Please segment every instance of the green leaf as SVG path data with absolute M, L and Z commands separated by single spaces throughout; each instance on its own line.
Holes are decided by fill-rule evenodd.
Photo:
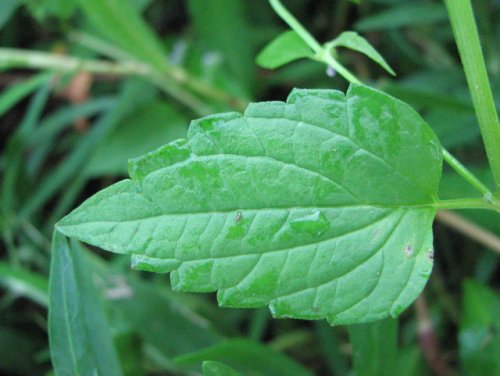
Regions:
M 265 68 L 274 69 L 296 60 L 303 58 L 313 58 L 314 54 L 311 49 L 295 31 L 288 31 L 281 34 L 267 45 L 259 54 L 256 60 L 257 64 Z
M 254 55 L 252 43 L 253 30 L 250 27 L 247 17 L 249 13 L 246 9 L 245 0 L 213 0 L 209 1 L 203 0 L 188 0 L 187 4 L 189 12 L 192 18 L 192 24 L 196 34 L 196 40 L 200 41 L 204 47 L 217 54 L 221 54 L 221 58 L 224 60 L 226 71 L 230 71 L 233 80 L 243 85 L 247 93 L 249 88 L 256 83 L 255 78 L 255 66 L 252 60 Z
M 224 363 L 239 372 L 247 376 L 283 375 L 306 376 L 312 375 L 308 370 L 285 355 L 278 352 L 269 347 L 253 341 L 241 339 L 231 339 L 195 353 L 180 356 L 175 359 L 176 363 L 180 365 L 185 365 L 198 364 L 206 360 L 210 360 Z
M 54 369 L 56 375 L 121 375 L 121 370 L 113 347 L 109 329 L 109 325 L 105 316 L 102 303 L 92 282 L 93 276 L 82 250 L 74 242 L 71 247 L 62 234 L 55 231 L 53 236 L 52 255 L 49 288 L 49 336 L 51 356 Z
M 351 49 L 359 52 L 364 54 L 374 61 L 392 75 L 395 76 L 396 74 L 374 47 L 363 37 L 358 34 L 357 32 L 347 31 L 342 33 L 336 38 L 327 45 L 330 47 L 335 47 L 339 46 Z
M 45 21 L 47 17 L 54 16 L 65 20 L 69 18 L 74 14 L 77 7 L 77 0 L 25 0 L 26 4 L 32 15 L 40 21 Z
M 0 96 L 0 116 L 2 116 L 8 111 L 16 104 L 41 86 L 45 83 L 49 81 L 54 74 L 45 72 L 33 76 L 32 78 L 26 80 L 21 83 L 12 86 L 4 90 Z
M 10 19 L 13 14 L 14 14 L 18 7 L 22 5 L 22 0 L 3 0 L 0 4 L 0 31 Z
M 173 289 L 203 292 L 218 291 L 219 305 L 231 307 L 258 307 L 268 304 L 274 316 L 313 319 L 327 318 L 331 324 L 366 322 L 398 314 L 413 301 L 425 285 L 432 268 L 432 224 L 442 163 L 441 146 L 428 125 L 407 105 L 374 89 L 353 84 L 346 94 L 330 90 L 294 90 L 286 102 L 252 103 L 243 114 L 229 113 L 206 117 L 191 123 L 187 139 L 174 142 L 129 163 L 132 180 L 124 180 L 98 193 L 60 221 L 57 227 L 63 233 L 113 252 L 131 254 L 136 269 L 170 272 Z
M 99 289 L 106 297 L 107 309 L 112 315 L 124 321 L 130 329 L 136 333 L 144 343 L 154 348 L 165 357 L 169 359 L 181 354 L 196 351 L 214 344 L 222 339 L 210 322 L 198 314 L 181 300 L 179 295 L 166 288 L 164 281 L 157 283 L 151 280 L 143 281 L 136 274 L 119 272 L 111 268 L 98 257 L 91 258 L 93 268 L 97 274 L 100 282 Z M 172 335 L 177 339 L 172 342 Z M 169 333 L 168 337 L 164 333 Z
M 432 24 L 438 22 L 446 21 L 448 18 L 444 4 L 438 3 L 427 3 L 419 2 L 421 3 L 398 5 L 361 19 L 355 24 L 355 28 L 360 31 L 390 30 L 402 27 L 409 27 L 419 25 Z
M 353 350 L 353 363 L 356 376 L 377 376 L 392 375 L 397 373 L 394 367 L 397 357 L 397 320 L 389 318 L 375 322 L 348 326 L 349 337 Z
M 171 106 L 164 102 L 154 99 L 137 110 L 121 122 L 119 126 L 97 148 L 94 155 L 86 166 L 86 172 L 89 176 L 118 175 L 128 173 L 126 168 L 128 159 L 139 156 L 166 143 L 181 137 L 185 137 L 187 129 L 184 117 Z
M 147 62 L 157 69 L 163 70 L 167 62 L 167 57 L 158 38 L 153 31 L 142 18 L 139 12 L 129 0 L 78 0 L 80 5 L 92 24 L 104 35 L 110 40 L 135 57 L 142 61 Z
M 44 375 L 47 367 L 41 364 L 40 360 L 36 355 L 46 347 L 45 341 L 34 333 L 33 328 L 28 325 L 28 320 L 24 321 L 24 325 L 19 325 L 19 318 L 26 312 L 15 311 L 13 314 L 3 309 L 2 318 L 3 323 L 0 326 L 0 373 L 3 375 Z M 14 322 L 9 323 L 8 319 L 11 315 L 16 317 Z M 22 326 L 24 330 L 16 328 Z
M 202 367 L 204 376 L 241 376 L 241 374 L 237 372 L 233 369 L 222 363 L 215 361 L 204 361 Z
M 43 275 L 36 273 L 17 267 L 12 266 L 4 262 L 0 261 L 0 285 L 7 289 L 13 294 L 25 297 L 45 307 L 48 306 L 48 283 L 47 278 Z
M 469 279 L 464 284 L 463 310 L 460 324 L 459 343 L 461 365 L 463 374 L 475 376 L 492 376 L 500 374 L 500 335 L 500 299 L 499 295 L 489 288 Z

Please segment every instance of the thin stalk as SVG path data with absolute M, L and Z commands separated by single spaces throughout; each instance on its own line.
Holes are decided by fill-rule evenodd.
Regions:
M 279 0 L 269 0 L 271 5 L 274 10 L 290 27 L 293 30 L 309 45 L 314 52 L 318 54 L 322 52 L 323 50 L 322 46 L 316 40 L 300 23 L 281 3 Z
M 335 59 L 332 56 L 328 51 L 324 50 L 320 58 L 322 60 L 336 70 L 336 71 L 350 82 L 352 83 L 361 84 L 361 81 L 352 73 Z
M 149 66 L 134 61 L 130 61 L 117 63 L 100 60 L 83 59 L 74 57 L 41 52 L 18 50 L 20 49 L 0 48 L 0 69 L 13 68 L 42 69 L 47 69 L 56 70 L 64 72 L 73 72 L 84 71 L 97 74 L 120 75 L 136 75 L 145 77 L 159 88 L 178 100 L 198 114 L 203 116 L 211 113 L 211 108 L 187 91 L 180 87 L 178 83 L 158 73 Z
M 500 187 L 500 125 L 497 114 L 489 81 L 472 8 L 470 0 L 445 0 L 450 20 L 460 55 L 471 95 L 477 118 L 479 124 L 487 155 L 496 185 L 497 192 Z
M 92 60 L 42 52 L 19 50 L 21 49 L 0 48 L 0 69 L 18 68 L 37 69 L 52 69 L 67 72 L 86 71 L 98 74 L 121 75 L 146 75 L 151 74 L 151 69 L 146 65 L 133 62 L 114 63 L 101 60 Z
M 330 66 L 341 75 L 350 82 L 359 84 L 361 83 L 359 79 L 341 64 L 330 54 L 329 49 L 322 46 L 300 23 L 281 3 L 279 0 L 269 0 L 271 5 L 277 14 L 289 25 L 292 30 L 294 30 L 315 53 L 316 60 L 321 61 Z
M 445 161 L 461 176 L 470 184 L 482 194 L 484 198 L 489 198 L 492 194 L 488 187 L 487 187 L 477 178 L 464 166 L 452 155 L 445 149 L 443 147 L 443 156 Z
M 459 199 L 440 200 L 431 205 L 437 209 L 486 209 L 495 211 L 500 212 L 500 205 L 491 203 L 484 200 L 480 198 L 463 198 Z

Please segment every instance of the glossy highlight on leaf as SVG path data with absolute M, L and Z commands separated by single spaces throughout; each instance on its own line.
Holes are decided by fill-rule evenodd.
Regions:
M 113 252 L 131 254 L 138 269 L 170 273 L 173 288 L 185 291 L 208 292 L 217 291 L 219 305 L 231 307 L 257 307 L 269 305 L 273 316 L 307 319 L 326 319 L 332 324 L 360 323 L 397 315 L 412 302 L 423 288 L 431 272 L 432 226 L 442 165 L 441 147 L 435 135 L 417 113 L 407 105 L 379 91 L 360 85 L 351 85 L 347 93 L 331 90 L 293 90 L 286 102 L 252 103 L 243 114 L 229 113 L 210 116 L 191 122 L 187 140 L 178 140 L 130 162 L 130 180 L 123 180 L 96 194 L 58 223 L 57 228 L 64 234 Z M 407 248 L 414 250 L 409 258 Z

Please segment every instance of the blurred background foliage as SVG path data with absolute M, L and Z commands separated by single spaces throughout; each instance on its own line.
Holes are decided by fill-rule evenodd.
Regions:
M 47 336 L 48 279 L 52 228 L 57 219 L 95 192 L 127 175 L 127 160 L 183 136 L 191 119 L 212 113 L 244 109 L 249 101 L 284 100 L 292 87 L 347 89 L 343 78 L 327 76 L 324 65 L 303 59 L 272 72 L 258 67 L 254 60 L 263 46 L 286 29 L 265 0 L 1 0 L 0 13 L 0 373 L 8 375 L 44 375 L 52 373 Z M 122 371 L 126 375 L 200 373 L 203 360 L 218 361 L 203 365 L 205 374 L 225 367 L 221 362 L 246 375 L 348 375 L 388 375 L 391 363 L 400 375 L 500 375 L 500 348 L 499 255 L 500 222 L 496 213 L 472 210 L 439 216 L 435 226 L 435 268 L 423 296 L 397 320 L 349 328 L 329 327 L 323 322 L 272 320 L 267 310 L 217 309 L 214 296 L 180 294 L 170 291 L 168 276 L 129 272 L 128 257 L 107 257 L 74 244 L 72 249 L 81 257 L 60 269 L 74 276 L 75 283 L 89 284 L 99 298 Z M 410 0 L 288 0 L 283 2 L 320 41 L 327 42 L 345 30 L 356 30 L 372 42 L 398 75 L 394 79 L 361 54 L 345 51 L 341 59 L 361 80 L 411 104 L 424 116 L 447 148 L 487 183 L 491 183 L 478 128 L 444 5 L 440 1 Z M 497 107 L 500 89 L 500 1 L 477 0 L 473 2 Z M 476 195 L 465 182 L 445 167 L 440 193 L 443 199 Z M 352 359 L 361 359 L 353 372 Z

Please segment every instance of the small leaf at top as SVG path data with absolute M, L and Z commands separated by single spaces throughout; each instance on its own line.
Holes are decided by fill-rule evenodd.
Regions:
M 339 46 L 351 49 L 359 52 L 364 54 L 378 64 L 388 72 L 395 77 L 395 73 L 385 60 L 380 54 L 366 39 L 355 32 L 347 31 L 342 33 L 336 38 L 332 41 L 327 44 L 328 47 L 335 47 Z
M 311 49 L 295 31 L 288 31 L 281 34 L 268 44 L 259 54 L 256 60 L 257 64 L 265 68 L 274 69 L 296 60 L 303 58 L 311 58 L 315 55 Z
M 285 102 L 252 103 L 243 114 L 229 113 L 210 116 L 191 122 L 187 140 L 178 140 L 130 162 L 131 180 L 123 180 L 96 194 L 58 223 L 57 228 L 65 234 L 113 252 L 131 254 L 137 269 L 171 273 L 172 287 L 181 291 L 217 292 L 220 305 L 232 307 L 259 307 L 268 304 L 274 316 L 313 319 L 325 318 L 332 324 L 348 324 L 376 320 L 390 315 L 396 316 L 415 299 L 425 285 L 432 268 L 432 224 L 442 163 L 441 146 L 429 126 L 407 105 L 379 91 L 360 85 L 351 85 L 347 93 L 331 90 L 294 90 Z

